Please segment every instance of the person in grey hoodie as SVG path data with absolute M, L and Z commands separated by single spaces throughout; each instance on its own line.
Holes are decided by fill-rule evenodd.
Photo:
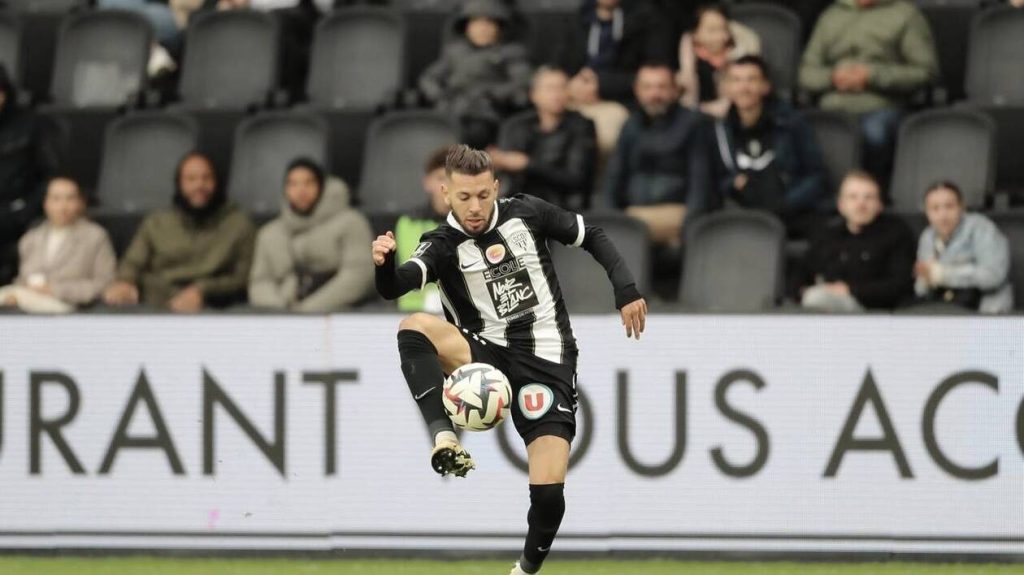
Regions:
M 249 282 L 249 300 L 253 306 L 281 310 L 324 313 L 345 309 L 365 300 L 374 288 L 374 266 L 365 249 L 373 240 L 370 226 L 365 217 L 349 206 L 349 191 L 344 182 L 336 178 L 326 178 L 321 167 L 310 159 L 300 158 L 293 161 L 287 169 L 281 215 L 263 227 L 257 237 L 255 256 Z
M 965 212 L 962 193 L 953 182 L 939 182 L 930 187 L 925 194 L 925 210 L 929 225 L 921 234 L 914 272 L 916 278 L 915 291 L 920 301 L 943 301 L 987 313 L 1007 313 L 1013 309 L 1013 290 L 1008 278 L 1010 261 L 1008 240 L 991 220 L 980 214 Z
M 511 114 L 526 108 L 529 102 L 528 91 L 532 74 L 525 47 L 521 44 L 503 40 L 503 34 L 510 17 L 506 8 L 497 0 L 469 0 L 463 4 L 456 26 L 463 35 L 444 47 L 440 58 L 421 74 L 419 89 L 428 102 L 436 108 L 453 114 L 461 124 L 463 141 L 476 148 L 483 148 L 495 141 L 499 123 Z

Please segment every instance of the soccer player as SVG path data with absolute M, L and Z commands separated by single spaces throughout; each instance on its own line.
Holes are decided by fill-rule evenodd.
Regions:
M 510 574 L 536 574 L 548 554 L 565 511 L 564 486 L 572 440 L 575 434 L 577 348 L 547 244 L 548 239 L 585 249 L 605 268 L 614 287 L 616 307 L 620 310 L 627 337 L 639 338 L 645 327 L 647 308 L 623 259 L 600 227 L 586 226 L 582 217 L 525 194 L 502 199 L 488 153 L 462 145 L 453 146 L 446 157 L 444 194 L 451 211 L 445 223 L 423 235 L 413 257 L 396 269 L 394 235 L 389 231 L 372 242 L 377 290 L 389 300 L 436 281 L 447 320 L 420 312 L 402 319 L 397 338 L 403 374 L 435 442 L 430 461 L 437 474 L 463 477 L 476 466 L 457 438 L 439 397 L 446 374 L 472 361 L 493 365 L 509 378 L 515 398 L 511 407 L 513 421 L 527 448 L 531 504 L 524 552 Z

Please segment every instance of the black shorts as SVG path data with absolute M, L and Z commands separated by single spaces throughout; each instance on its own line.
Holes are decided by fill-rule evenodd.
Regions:
M 539 436 L 552 435 L 564 438 L 571 443 L 575 435 L 576 427 L 575 415 L 578 405 L 576 387 L 576 365 L 565 365 L 542 359 L 525 350 L 500 346 L 466 330 L 459 328 L 471 348 L 472 362 L 489 364 L 503 372 L 510 381 L 513 395 L 511 408 L 513 423 L 527 446 Z

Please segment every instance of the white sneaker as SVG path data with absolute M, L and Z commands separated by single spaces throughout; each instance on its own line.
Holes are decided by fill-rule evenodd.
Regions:
M 510 575 L 536 575 L 527 572 L 522 569 L 520 565 L 519 561 L 517 561 L 511 570 Z

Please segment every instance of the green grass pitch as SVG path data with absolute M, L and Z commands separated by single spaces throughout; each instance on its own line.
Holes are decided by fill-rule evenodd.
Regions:
M 193 559 L 137 557 L 117 558 L 63 558 L 0 556 L 0 572 L 4 575 L 335 575 L 506 575 L 512 566 L 510 561 L 478 561 L 366 560 L 244 559 Z M 662 560 L 604 561 L 551 560 L 542 571 L 544 575 L 1024 575 L 1024 565 L 903 563 L 855 563 L 725 562 L 695 562 Z

